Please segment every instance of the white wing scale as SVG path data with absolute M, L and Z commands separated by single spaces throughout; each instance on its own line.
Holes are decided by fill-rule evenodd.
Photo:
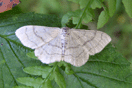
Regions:
M 39 57 L 37 58 L 39 59 L 44 63 L 48 63 L 46 64 L 52 63 L 56 61 L 61 61 L 62 49 L 60 46 L 61 46 L 61 42 L 59 36 L 55 38 L 48 43 L 44 45 L 40 46 L 42 47 L 36 48 L 34 52 L 35 52 L 35 56 Z
M 52 27 L 37 26 L 34 26 L 30 25 L 28 26 L 24 26 L 16 30 L 15 35 L 16 33 L 16 35 L 24 46 L 34 49 L 39 47 L 45 44 L 53 39 L 57 36 L 58 36 L 60 32 L 60 28 Z

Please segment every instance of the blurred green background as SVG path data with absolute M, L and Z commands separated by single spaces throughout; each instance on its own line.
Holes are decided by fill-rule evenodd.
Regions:
M 124 6 L 121 1 L 122 0 L 117 0 L 117 6 L 116 11 L 113 17 L 111 17 L 107 23 L 103 28 L 99 29 L 97 29 L 105 32 L 110 35 L 112 39 L 112 43 L 113 45 L 117 50 L 119 52 L 128 60 L 131 62 L 132 62 L 132 18 L 129 17 L 126 12 Z M 13 10 L 8 11 L 0 14 L 0 18 L 2 15 L 2 17 L 6 15 L 7 14 L 15 14 L 24 13 L 33 12 L 43 14 L 55 14 L 61 16 L 61 17 L 69 11 L 73 11 L 79 9 L 79 5 L 75 3 L 65 0 L 20 0 L 21 2 L 18 6 L 14 7 Z M 98 17 L 100 13 L 103 9 L 102 8 L 100 9 L 95 9 L 95 17 L 94 21 L 84 25 L 88 25 L 89 29 L 96 29 L 97 27 L 96 28 Z M 107 0 L 105 4 L 106 6 L 107 4 Z M 132 64 L 131 67 L 132 69 Z

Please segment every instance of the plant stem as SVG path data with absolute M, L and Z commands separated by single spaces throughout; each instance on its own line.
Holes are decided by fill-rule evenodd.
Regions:
M 89 0 L 83 12 L 77 25 L 75 28 L 78 29 L 76 28 L 80 28 L 84 15 L 85 14 L 87 9 L 88 9 L 90 5 L 93 1 L 94 0 L 90 0 L 90 2 Z
M 51 70 L 47 76 L 44 80 L 42 84 L 41 83 L 40 87 L 41 88 L 41 85 L 47 81 L 47 79 L 50 79 L 50 76 L 55 69 L 56 69 L 57 65 L 57 62 L 52 68 Z

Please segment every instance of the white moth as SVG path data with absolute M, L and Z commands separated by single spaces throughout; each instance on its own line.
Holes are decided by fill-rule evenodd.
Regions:
M 58 61 L 64 61 L 69 63 L 75 66 L 81 66 L 85 64 L 89 58 L 89 55 L 93 55 L 100 52 L 111 40 L 110 36 L 103 32 L 94 30 L 71 29 L 67 27 L 59 28 L 55 27 L 37 26 L 31 25 L 27 25 L 29 26 L 24 26 L 16 30 L 15 34 L 19 39 L 23 45 L 30 48 L 35 49 L 34 54 L 35 52 L 35 56 L 37 56 L 40 61 L 47 64 L 52 63 Z

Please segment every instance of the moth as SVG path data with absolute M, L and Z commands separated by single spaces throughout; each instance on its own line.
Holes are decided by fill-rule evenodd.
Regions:
M 26 25 L 28 26 L 24 26 L 16 30 L 15 34 L 19 39 L 23 45 L 32 49 L 35 49 L 34 54 L 35 52 L 35 56 L 37 56 L 40 61 L 47 64 L 52 63 L 58 61 L 56 62 L 64 61 L 69 63 L 75 66 L 81 66 L 85 64 L 88 60 L 89 59 L 89 55 L 93 55 L 103 50 L 104 48 L 111 40 L 110 36 L 103 32 L 95 30 L 89 30 L 77 29 L 65 27 L 61 28 L 55 27 L 37 26 L 33 25 Z

